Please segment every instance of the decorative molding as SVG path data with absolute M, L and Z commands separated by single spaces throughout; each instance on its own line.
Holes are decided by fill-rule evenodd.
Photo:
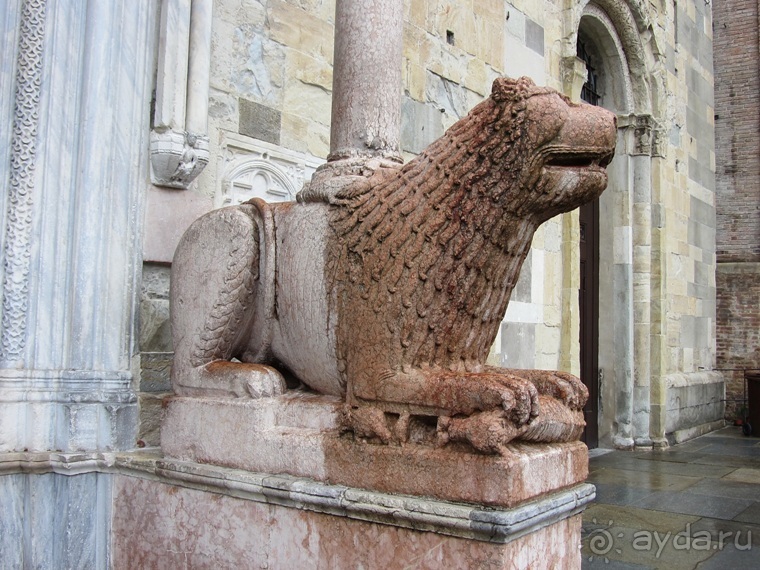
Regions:
M 269 143 L 229 135 L 225 138 L 220 160 L 221 184 L 215 202 L 216 207 L 240 204 L 254 197 L 258 197 L 270 202 L 292 201 L 296 199 L 296 195 L 311 178 L 317 167 L 324 162 L 316 157 L 291 151 Z
M 399 527 L 430 531 L 445 535 L 499 544 L 507 543 L 532 532 L 580 513 L 595 498 L 595 487 L 585 482 L 511 508 L 489 508 L 406 495 L 391 494 L 322 483 L 304 478 L 253 472 L 163 458 L 148 449 L 144 451 L 127 453 L 10 453 L 0 455 L 0 475 L 18 473 L 54 473 L 71 476 L 94 472 L 142 478 L 172 485 L 235 497 L 239 499 L 277 505 Z
M 212 20 L 212 0 L 164 0 L 161 9 L 161 28 L 154 122 L 155 126 L 150 136 L 151 181 L 154 185 L 182 189 L 186 189 L 203 170 L 209 161 L 209 141 L 207 129 L 209 78 Z
M 29 292 L 28 288 L 31 248 L 32 211 L 37 153 L 37 143 L 47 1 L 43 0 L 26 0 L 23 6 L 20 23 L 13 128 L 11 148 L 10 177 L 4 258 L 5 274 L 3 285 L 2 337 L 0 341 L 0 360 L 4 362 L 20 361 L 25 346 Z
M 138 401 L 132 386 L 133 376 L 129 371 L 118 370 L 0 369 L 0 400 L 2 427 L 7 429 L 0 429 L 0 454 L 27 449 L 34 451 L 55 450 L 71 451 L 100 449 L 105 450 L 133 448 L 137 437 Z M 18 430 L 12 426 L 24 426 Z M 27 422 L 32 416 L 35 421 Z
M 66 403 L 116 403 L 120 404 L 136 402 L 136 395 L 132 388 L 133 375 L 128 371 L 54 369 L 50 370 L 28 369 L 0 369 L 0 402 L 15 403 L 24 401 Z M 60 383 L 65 383 L 66 390 L 60 390 Z

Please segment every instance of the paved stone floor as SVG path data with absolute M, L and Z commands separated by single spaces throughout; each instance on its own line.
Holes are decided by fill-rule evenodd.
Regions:
M 591 451 L 589 482 L 597 487 L 596 501 L 585 511 L 583 518 L 583 569 L 628 569 L 661 568 L 669 570 L 694 569 L 760 569 L 760 437 L 743 437 L 739 428 L 731 426 L 662 451 Z

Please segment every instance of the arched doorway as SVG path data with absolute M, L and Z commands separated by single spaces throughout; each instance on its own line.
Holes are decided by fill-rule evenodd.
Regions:
M 578 361 L 582 379 L 589 386 L 591 394 L 586 412 L 588 427 L 586 437 L 589 446 L 629 448 L 635 445 L 651 445 L 653 429 L 651 411 L 652 385 L 659 376 L 649 356 L 655 335 L 652 326 L 651 303 L 655 268 L 653 262 L 651 214 L 652 202 L 652 159 L 657 153 L 655 139 L 657 122 L 652 118 L 658 112 L 657 97 L 661 92 L 653 71 L 657 63 L 648 44 L 654 36 L 652 27 L 634 2 L 619 0 L 592 0 L 567 12 L 577 33 L 571 52 L 564 59 L 563 77 L 573 77 L 572 86 L 566 81 L 566 89 L 571 96 L 612 110 L 618 117 L 618 143 L 615 158 L 608 168 L 609 185 L 599 201 L 582 209 L 577 218 L 579 240 L 577 258 L 582 270 L 578 280 L 578 298 L 580 338 Z

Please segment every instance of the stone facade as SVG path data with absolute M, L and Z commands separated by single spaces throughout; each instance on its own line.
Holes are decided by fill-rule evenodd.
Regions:
M 675 374 L 692 378 L 715 365 L 715 229 L 712 67 L 712 25 L 710 6 L 697 1 L 659 8 L 637 1 L 596 0 L 567 6 L 556 1 L 530 2 L 485 1 L 404 2 L 401 150 L 407 160 L 421 150 L 486 95 L 497 75 L 528 75 L 577 99 L 586 73 L 576 54 L 578 32 L 597 60 L 602 105 L 619 114 L 618 157 L 610 167 L 611 183 L 601 202 L 600 295 L 600 377 L 600 435 L 602 444 L 620 446 L 663 444 L 667 437 L 668 391 Z M 334 3 L 326 0 L 302 3 L 283 0 L 232 2 L 221 0 L 214 3 L 209 121 L 211 163 L 186 195 L 207 197 L 216 206 L 230 203 L 229 154 L 234 153 L 236 164 L 269 162 L 282 180 L 290 167 L 276 162 L 275 153 L 287 153 L 305 176 L 329 153 Z M 578 218 L 572 214 L 548 221 L 538 231 L 490 357 L 498 365 L 579 371 L 578 314 Z M 721 399 L 722 376 L 711 373 L 715 396 Z M 156 241 L 149 225 L 145 247 Z M 182 211 L 182 197 L 176 197 L 175 211 Z M 261 189 L 272 183 L 259 179 Z
M 335 3 L 331 0 L 186 0 L 74 3 L 63 0 L 11 0 L 0 4 L 0 121 L 1 280 L 3 289 L 0 352 L 0 451 L 3 455 L 0 533 L 3 554 L 27 552 L 29 565 L 99 567 L 108 566 L 112 451 L 158 445 L 158 422 L 167 388 L 172 349 L 167 331 L 167 268 L 181 232 L 201 213 L 255 194 L 277 200 L 291 197 L 329 154 Z M 712 5 L 699 0 L 660 4 L 638 0 L 406 0 L 403 17 L 401 152 L 408 160 L 486 95 L 498 75 L 527 75 L 578 100 L 586 72 L 576 53 L 579 31 L 598 67 L 600 103 L 618 115 L 618 149 L 601 206 L 600 233 L 600 443 L 604 446 L 663 445 L 701 431 L 721 417 L 722 379 L 715 373 L 716 243 L 714 116 L 720 141 L 738 135 L 728 149 L 751 150 L 752 113 L 713 110 Z M 539 229 L 490 358 L 501 365 L 579 371 L 579 221 L 575 213 L 551 220 Z M 732 285 L 757 272 L 757 215 L 742 205 L 757 196 L 755 167 L 729 157 L 720 161 L 718 193 L 732 209 L 718 212 L 718 255 L 743 269 L 722 265 L 718 278 Z M 744 353 L 738 361 L 727 348 L 722 367 L 758 365 Z M 746 28 L 728 42 L 747 41 L 756 58 L 756 29 Z M 47 452 L 80 453 L 77 469 Z M 719 21 L 735 27 L 754 18 L 725 18 Z M 731 96 L 731 83 L 723 80 L 717 97 Z M 735 324 L 738 299 L 723 320 Z M 50 537 L 69 536 L 67 547 Z M 749 328 L 737 332 L 750 343 Z M 751 88 L 734 96 L 757 95 Z
M 726 419 L 742 419 L 745 414 L 744 370 L 760 369 L 760 346 L 757 339 L 760 323 L 760 210 L 757 206 L 760 196 L 760 88 L 760 81 L 755 70 L 760 62 L 758 32 L 758 2 L 716 0 L 714 7 L 715 19 L 715 52 L 716 72 L 715 95 L 717 211 L 717 302 L 718 306 L 717 355 L 718 367 L 725 371 L 727 399 Z

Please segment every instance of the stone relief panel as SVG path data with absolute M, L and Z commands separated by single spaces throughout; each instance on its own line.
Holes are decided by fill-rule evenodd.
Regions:
M 268 202 L 294 201 L 297 193 L 310 178 L 316 169 L 323 161 L 315 157 L 285 149 L 276 145 L 235 136 L 229 134 L 225 139 L 220 157 L 221 184 L 217 191 L 214 202 L 216 207 L 236 205 L 255 197 L 261 198 Z
M 20 21 L 16 74 L 15 106 L 12 129 L 7 219 L 5 230 L 4 267 L 2 315 L 2 334 L 0 340 L 0 361 L 9 362 L 21 359 L 25 347 L 28 304 L 29 265 L 31 253 L 32 211 L 35 186 L 35 175 L 37 155 L 37 137 L 42 75 L 47 0 L 36 0 L 24 3 Z

